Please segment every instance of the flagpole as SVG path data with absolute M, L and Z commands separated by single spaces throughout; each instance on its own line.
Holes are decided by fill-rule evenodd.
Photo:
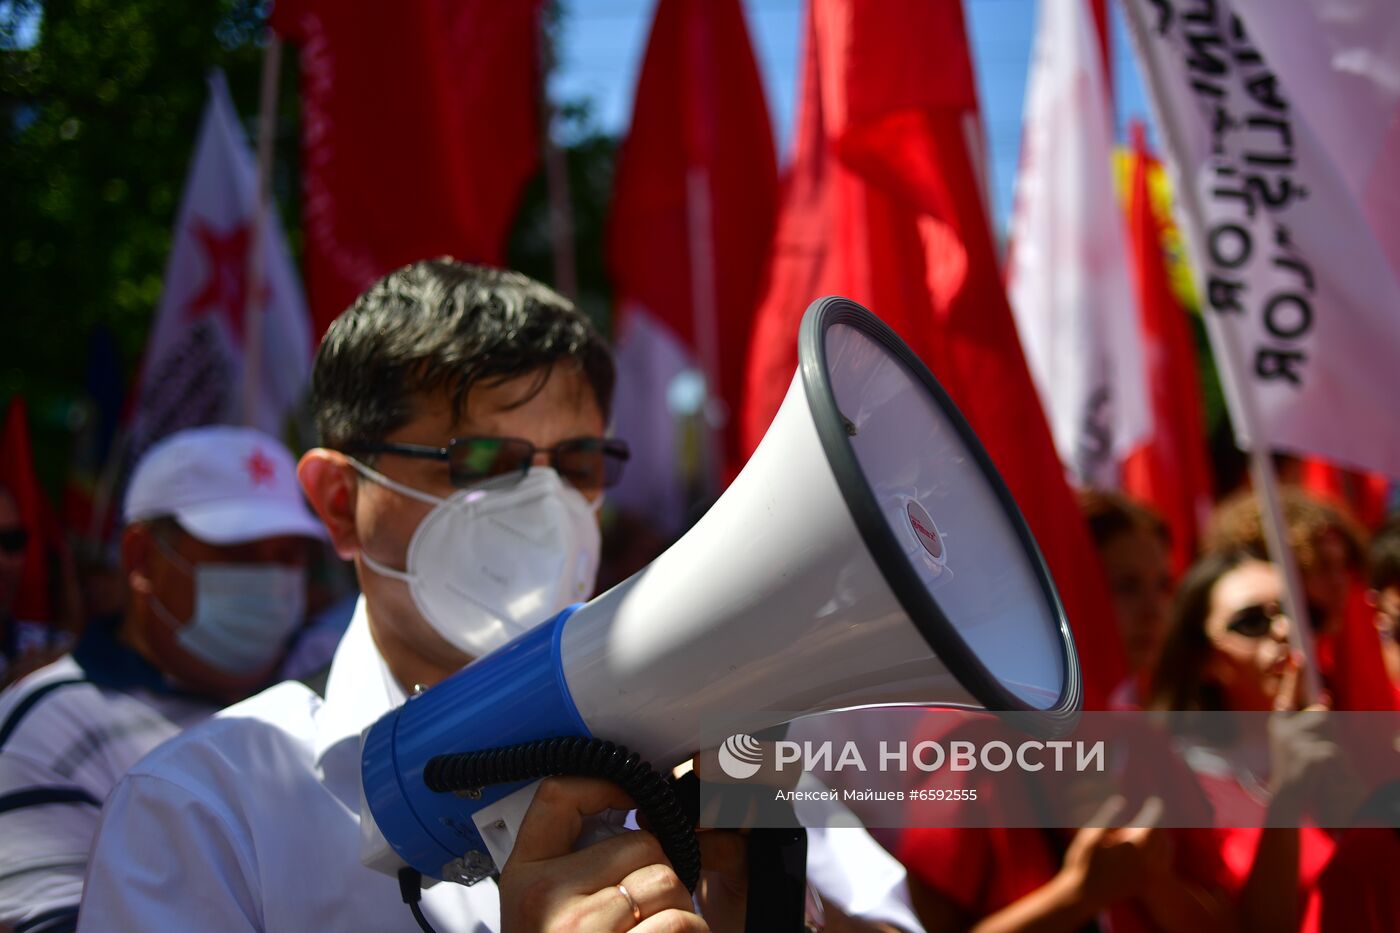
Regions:
M 1240 375 L 1247 372 L 1235 330 L 1224 325 L 1209 308 L 1201 311 L 1213 345 L 1222 351 L 1219 369 L 1232 412 L 1238 415 L 1249 441 L 1252 482 L 1259 500 L 1267 551 L 1283 573 L 1293 646 L 1304 654 L 1303 683 L 1308 702 L 1315 702 L 1322 693 L 1307 603 L 1295 555 L 1287 540 L 1287 528 L 1269 446 L 1255 397 Z M 1174 177 L 1175 200 L 1189 221 L 1179 226 L 1200 271 L 1205 267 L 1199 260 L 1205 256 L 1195 232 L 1203 228 L 1203 213 L 1195 187 L 1180 177 Z M 1122 3 L 1138 53 L 1140 66 L 1149 75 L 1152 86 L 1164 87 L 1156 61 L 1147 48 L 1148 27 L 1136 2 Z M 1170 152 L 1184 154 L 1183 135 L 1167 108 L 1154 106 L 1154 111 Z M 1179 175 L 1180 165 L 1174 161 L 1174 175 Z
M 257 193 L 249 238 L 244 291 L 243 404 L 244 424 L 257 426 L 260 402 L 263 330 L 263 307 L 264 247 L 265 229 L 269 219 L 271 198 L 271 176 L 275 146 L 278 86 L 282 44 L 276 33 L 269 28 L 262 68 L 257 141 Z

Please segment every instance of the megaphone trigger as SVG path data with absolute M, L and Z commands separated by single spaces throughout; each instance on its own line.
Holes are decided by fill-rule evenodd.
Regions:
M 693 826 L 678 801 L 669 780 L 625 747 L 594 738 L 566 737 L 531 742 L 503 748 L 437 756 L 427 761 L 422 778 L 428 789 L 436 793 L 480 792 L 484 787 L 558 775 L 599 777 L 615 782 L 636 802 L 639 812 L 645 814 L 663 850 L 687 890 L 693 892 L 699 879 L 700 857 Z M 504 808 L 507 813 L 520 812 L 517 830 L 529 801 L 520 797 Z M 497 831 L 510 829 L 503 813 L 490 825 Z M 505 862 L 492 853 L 499 866 Z M 503 800 L 522 794 L 518 791 Z
M 536 781 L 477 811 L 472 818 L 494 864 L 504 866 L 513 851 L 527 812 L 541 783 Z M 599 813 L 583 817 L 581 829 L 573 848 L 579 850 L 638 827 L 629 824 L 632 810 L 606 809 Z

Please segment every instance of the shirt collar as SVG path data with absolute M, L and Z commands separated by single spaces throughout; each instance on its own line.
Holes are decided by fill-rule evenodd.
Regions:
M 330 748 L 353 736 L 357 749 L 360 733 L 384 715 L 402 704 L 407 697 L 381 656 L 370 632 L 365 598 L 361 594 L 345 634 L 335 652 L 326 685 L 325 702 L 317 715 L 316 736 L 316 757 L 319 764 Z

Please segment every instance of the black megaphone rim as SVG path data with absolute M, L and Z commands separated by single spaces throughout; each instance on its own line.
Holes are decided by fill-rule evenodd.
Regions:
M 816 300 L 806 310 L 799 331 L 800 370 L 807 399 L 824 452 L 863 541 L 910 620 L 953 675 L 983 706 L 1029 732 L 1058 734 L 1071 730 L 1077 723 L 1082 702 L 1082 677 L 1067 616 L 1042 554 L 1016 502 L 970 425 L 927 367 L 887 325 L 866 308 L 847 298 L 831 296 Z M 920 579 L 899 544 L 858 461 L 830 383 L 825 334 L 835 324 L 852 326 L 887 349 L 928 391 L 980 469 L 1009 518 L 1059 630 L 1065 683 L 1054 705 L 1044 709 L 1032 706 L 1009 691 L 965 642 Z

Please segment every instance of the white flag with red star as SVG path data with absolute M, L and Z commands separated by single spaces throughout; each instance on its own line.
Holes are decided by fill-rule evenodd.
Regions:
M 279 436 L 290 411 L 307 388 L 313 351 L 305 299 L 275 211 L 269 210 L 261 238 L 262 274 L 255 303 L 247 302 L 248 264 L 257 197 L 256 162 L 232 103 L 223 74 L 216 72 L 209 78 L 209 95 L 177 219 L 162 295 L 143 361 L 138 396 L 130 427 L 129 462 L 134 462 L 150 444 L 179 429 L 213 423 L 247 424 Z M 256 390 L 245 396 L 249 333 L 259 332 L 244 319 L 250 310 L 261 317 Z

